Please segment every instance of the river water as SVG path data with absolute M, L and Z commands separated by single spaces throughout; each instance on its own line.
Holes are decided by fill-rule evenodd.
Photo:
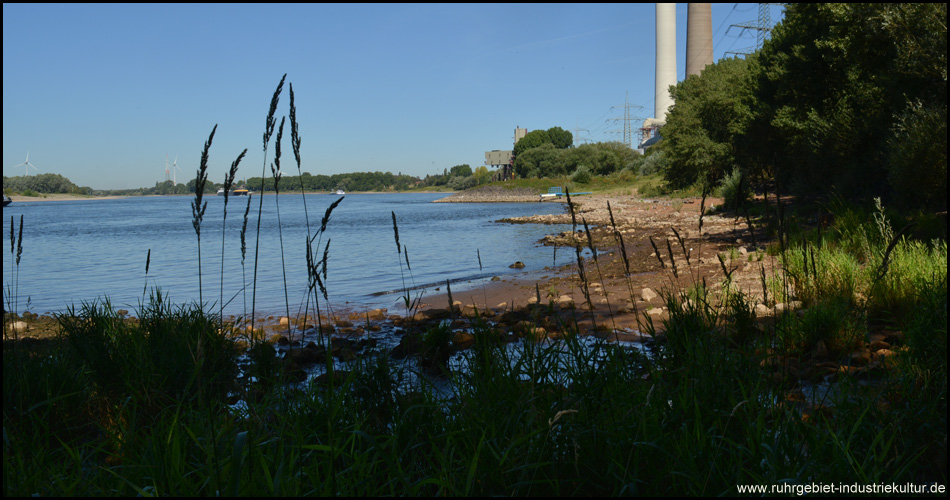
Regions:
M 137 310 L 150 289 L 159 288 L 177 305 L 199 302 L 198 242 L 192 222 L 191 196 L 45 202 L 16 202 L 3 209 L 3 299 L 6 310 L 57 313 L 96 299 L 108 298 L 114 307 Z M 431 203 L 445 193 L 346 195 L 331 216 L 320 246 L 320 258 L 326 241 L 330 240 L 326 284 L 331 305 L 357 308 L 398 306 L 404 286 L 442 286 L 449 278 L 454 291 L 481 285 L 495 276 L 513 273 L 508 265 L 522 260 L 525 272 L 570 262 L 570 252 L 559 252 L 555 263 L 553 249 L 536 243 L 543 235 L 566 230 L 558 226 L 495 223 L 500 218 L 562 212 L 562 204 L 520 203 Z M 303 197 L 298 194 L 264 195 L 261 213 L 256 299 L 257 314 L 284 315 L 288 303 L 292 315 L 300 311 L 307 297 L 306 249 L 307 227 Z M 205 196 L 208 206 L 201 227 L 201 297 L 208 308 L 225 303 L 225 314 L 240 315 L 251 306 L 259 198 L 252 197 L 243 268 L 240 236 L 247 198 L 230 197 L 223 246 L 223 301 L 221 292 L 223 196 Z M 305 198 L 311 232 L 316 231 L 327 208 L 341 196 L 313 193 Z M 411 269 L 401 268 L 393 232 L 392 212 L 397 218 L 400 244 L 406 247 Z M 17 236 L 23 215 L 22 252 L 19 266 L 15 266 L 16 248 L 10 248 L 11 217 Z

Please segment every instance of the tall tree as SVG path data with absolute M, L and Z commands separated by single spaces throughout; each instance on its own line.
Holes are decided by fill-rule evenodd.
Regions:
M 737 165 L 732 145 L 748 112 L 741 99 L 748 91 L 748 63 L 745 59 L 731 58 L 722 60 L 705 68 L 702 74 L 688 77 L 672 89 L 674 104 L 667 116 L 667 123 L 662 129 L 663 140 L 660 147 L 665 153 L 667 161 L 664 175 L 672 187 L 685 187 L 701 181 L 711 188 Z

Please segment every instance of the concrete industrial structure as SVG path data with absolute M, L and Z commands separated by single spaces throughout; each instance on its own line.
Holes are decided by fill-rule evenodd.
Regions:
M 656 16 L 655 109 L 654 117 L 646 119 L 640 133 L 642 138 L 641 149 L 656 143 L 659 138 L 658 131 L 666 122 L 666 116 L 673 102 L 668 89 L 677 84 L 676 63 L 676 4 L 655 3 Z M 698 74 L 709 64 L 713 63 L 713 48 L 711 24 L 711 12 L 710 3 L 696 4 L 688 4 L 686 58 L 686 76 Z
M 688 3 L 687 28 L 686 67 L 686 76 L 699 75 L 706 66 L 713 63 L 713 52 L 711 22 L 711 4 L 707 3 Z
M 497 167 L 501 168 L 501 176 L 502 180 L 507 180 L 512 178 L 513 174 L 513 160 L 514 162 L 513 150 L 492 150 L 485 153 L 485 164 L 492 167 Z M 514 144 L 521 140 L 527 133 L 527 129 L 516 127 L 514 134 Z

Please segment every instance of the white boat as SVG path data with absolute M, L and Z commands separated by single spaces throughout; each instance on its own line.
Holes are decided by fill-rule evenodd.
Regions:
M 219 188 L 218 192 L 217 190 L 217 195 L 220 196 L 224 196 L 226 192 L 224 188 Z
M 345 191 L 342 189 L 337 189 L 335 192 L 336 195 L 345 195 Z

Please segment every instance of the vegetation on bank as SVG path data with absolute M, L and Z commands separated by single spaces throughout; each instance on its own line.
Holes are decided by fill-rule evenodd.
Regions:
M 255 329 L 254 298 L 243 318 L 230 325 L 202 303 L 176 309 L 156 290 L 130 320 L 106 303 L 87 304 L 60 317 L 61 336 L 49 341 L 18 340 L 16 322 L 31 319 L 4 312 L 4 329 L 14 336 L 3 348 L 4 492 L 9 495 L 700 495 L 735 495 L 740 485 L 788 485 L 792 493 L 813 484 L 944 486 L 947 479 L 947 257 L 945 216 L 889 211 L 880 198 L 855 204 L 843 195 L 821 204 L 787 203 L 787 196 L 772 196 L 752 205 L 744 175 L 722 170 L 731 210 L 765 250 L 774 265 L 761 264 L 762 288 L 759 304 L 734 284 L 725 262 L 718 287 L 706 280 L 691 280 L 689 248 L 703 243 L 701 212 L 697 239 L 656 252 L 671 282 L 665 294 L 669 317 L 657 325 L 640 310 L 647 349 L 590 340 L 576 325 L 585 309 L 559 315 L 552 304 L 529 307 L 492 320 L 482 313 L 464 317 L 451 306 L 431 322 L 415 315 L 418 300 L 406 285 L 402 351 L 356 353 L 346 339 L 323 334 L 314 343 L 279 351 Z M 326 278 L 333 212 L 341 197 L 307 225 L 307 264 L 310 288 L 304 321 L 327 333 Z M 25 238 L 21 217 L 18 233 L 11 228 L 8 310 L 18 309 L 17 273 Z M 279 168 L 284 121 L 275 126 L 283 78 L 271 101 L 263 142 L 265 156 L 275 130 L 274 161 Z M 590 301 L 590 282 L 601 266 L 591 245 L 592 260 L 575 247 L 577 277 Z M 400 239 L 395 211 L 392 215 L 398 269 L 407 284 L 413 282 L 408 250 Z M 300 188 L 272 170 L 275 205 Z M 199 192 L 192 207 L 199 252 L 204 203 Z M 626 167 L 600 180 L 570 173 L 571 182 L 586 186 L 625 175 Z M 302 353 L 326 373 L 304 383 Z M 300 167 L 293 92 L 290 86 L 291 143 Z M 654 166 L 675 160 L 675 151 L 660 151 L 640 160 Z M 242 274 L 250 209 L 248 203 L 242 235 Z M 791 10 L 790 26 L 806 29 L 796 16 L 812 11 Z M 784 174 L 772 171 L 771 184 L 788 187 Z M 552 179 L 523 180 L 547 189 Z M 253 296 L 256 278 L 249 278 L 246 294 Z M 708 195 L 710 184 L 699 182 L 699 193 Z M 625 236 L 613 231 L 623 253 Z M 809 52 L 799 46 L 784 58 Z
M 582 338 L 573 321 L 560 321 L 547 305 L 522 311 L 516 324 L 480 317 L 453 320 L 454 329 L 472 329 L 470 337 L 455 336 L 445 321 L 408 324 L 406 337 L 419 338 L 430 364 L 404 364 L 386 351 L 349 358 L 339 339 L 323 338 L 325 351 L 353 361 L 335 365 L 328 354 L 320 361 L 331 374 L 297 386 L 300 370 L 259 335 L 249 335 L 197 305 L 177 308 L 156 291 L 130 321 L 106 303 L 91 303 L 60 317 L 62 335 L 47 342 L 10 342 L 4 344 L 4 490 L 9 495 L 617 495 L 732 495 L 743 484 L 946 484 L 947 302 L 946 241 L 914 242 L 897 235 L 883 209 L 841 206 L 831 227 L 808 230 L 799 214 L 788 213 L 788 248 L 773 252 L 787 270 L 768 279 L 773 302 L 798 299 L 804 311 L 756 321 L 749 299 L 725 278 L 717 293 L 698 282 L 687 292 L 666 291 L 670 318 L 657 326 L 644 318 L 643 331 L 656 340 L 648 351 Z M 851 349 L 872 339 L 887 345 L 861 361 Z M 469 340 L 460 365 L 449 364 L 447 355 Z M 545 341 L 546 332 L 561 332 L 559 341 Z

